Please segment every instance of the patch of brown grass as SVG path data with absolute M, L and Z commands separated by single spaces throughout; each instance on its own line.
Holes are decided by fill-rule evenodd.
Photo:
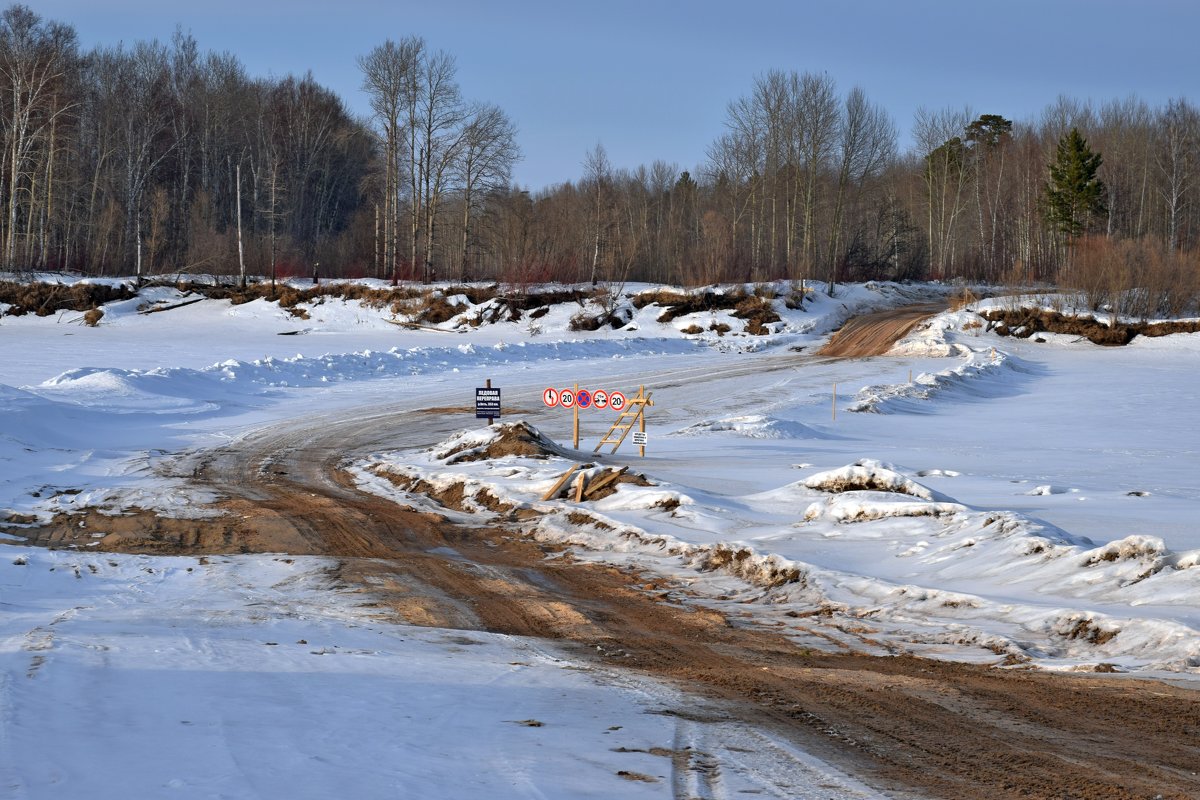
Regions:
M 1068 316 L 1055 311 L 1023 308 L 1019 309 L 996 309 L 985 312 L 981 315 L 988 321 L 988 330 L 994 330 L 998 335 L 1027 338 L 1038 332 L 1059 333 L 1084 337 L 1098 345 L 1118 346 L 1127 344 L 1138 335 L 1161 336 L 1176 333 L 1190 333 L 1200 331 L 1200 321 L 1185 321 L 1153 323 L 1125 323 L 1105 324 L 1091 317 Z
M 90 327 L 96 327 L 104 315 L 104 311 L 99 308 L 92 308 L 85 312 L 83 319 L 84 323 Z
M 1096 625 L 1091 619 L 1081 618 L 1075 622 L 1071 628 L 1062 634 L 1065 638 L 1073 640 L 1083 640 L 1095 645 L 1103 645 L 1117 636 L 1120 630 L 1105 630 Z
M 774 310 L 772 298 L 755 294 L 745 297 L 736 305 L 733 316 L 737 318 L 746 320 L 746 332 L 755 335 L 768 335 L 771 331 L 766 326 L 767 324 L 780 321 L 780 317 Z
M 962 287 L 952 294 L 949 300 L 949 309 L 952 311 L 958 311 L 968 307 L 978 302 L 980 298 L 968 287 Z
M 417 306 L 413 311 L 418 322 L 431 325 L 437 325 L 448 321 L 464 311 L 466 306 L 450 302 L 446 296 L 440 292 L 427 294 L 421 298 Z
M 40 316 L 48 316 L 61 311 L 89 311 L 109 302 L 132 299 L 137 294 L 129 285 L 123 284 L 116 287 L 104 284 L 78 283 L 70 285 L 55 283 L 24 283 L 8 281 L 0 283 L 0 302 L 12 306 L 5 313 L 12 316 L 20 316 L 31 313 Z

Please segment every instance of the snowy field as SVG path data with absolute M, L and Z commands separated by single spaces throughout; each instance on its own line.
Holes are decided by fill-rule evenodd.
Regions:
M 181 516 L 211 513 L 206 497 L 157 469 L 174 452 L 232 442 L 258 428 L 363 409 L 467 406 L 486 378 L 504 391 L 504 424 L 521 420 L 569 450 L 571 412 L 541 404 L 546 386 L 653 392 L 645 459 L 627 442 L 615 457 L 590 455 L 614 415 L 585 410 L 580 460 L 642 472 L 651 486 L 625 485 L 600 501 L 540 500 L 572 460 L 518 458 L 465 462 L 443 455 L 453 442 L 482 446 L 490 435 L 469 415 L 402 434 L 399 446 L 355 464 L 363 487 L 389 496 L 399 492 L 380 472 L 479 486 L 506 501 L 543 512 L 529 527 L 540 538 L 573 544 L 579 557 L 645 566 L 675 578 L 677 599 L 726 609 L 736 619 L 779 627 L 812 648 L 900 652 L 1000 665 L 1192 678 L 1200 673 L 1200 534 L 1195 525 L 1200 478 L 1194 469 L 1200 416 L 1193 394 L 1200 333 L 1136 340 L 1126 348 L 1102 348 L 1061 335 L 1021 341 L 987 334 L 968 312 L 942 314 L 882 358 L 834 362 L 811 353 L 852 313 L 941 297 L 939 287 L 842 287 L 834 299 L 815 291 L 805 311 L 783 309 L 769 336 L 749 336 L 728 312 L 705 312 L 658 324 L 655 305 L 635 311 L 624 329 L 575 334 L 566 328 L 578 305 L 556 307 L 538 321 L 406 331 L 359 304 L 326 300 L 303 321 L 265 302 L 206 301 L 159 314 L 137 315 L 138 300 L 112 304 L 96 329 L 78 324 L 78 316 L 0 318 L 0 513 L 19 522 L 85 506 L 150 508 Z M 668 797 L 679 788 L 669 760 L 649 753 L 705 737 L 664 712 L 680 700 L 664 687 L 581 669 L 540 643 L 493 635 L 391 625 L 373 618 L 358 594 L 329 587 L 323 560 L 266 556 L 160 558 L 87 552 L 91 531 L 77 550 L 43 551 L 20 545 L 20 524 L 8 526 L 0 564 L 0 788 L 11 797 L 327 797 L 345 793 L 351 774 L 356 797 Z M 870 797 L 866 790 L 815 759 L 789 752 L 810 775 L 780 784 L 778 762 L 744 756 L 726 789 L 805 798 L 798 785 L 827 785 L 819 797 Z M 724 754 L 782 752 L 782 743 L 745 742 Z M 571 510 L 590 514 L 590 524 L 568 522 Z M 724 337 L 708 329 L 714 321 L 732 326 Z

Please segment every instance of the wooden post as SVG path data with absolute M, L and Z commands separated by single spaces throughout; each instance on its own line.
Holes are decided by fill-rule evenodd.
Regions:
M 836 422 L 837 400 L 837 393 L 836 386 L 836 381 L 833 385 L 832 408 L 832 420 Z
M 486 380 L 485 384 L 488 389 L 492 388 L 492 382 L 490 378 Z M 492 427 L 493 421 L 493 417 L 489 416 L 488 419 L 488 425 Z
M 574 383 L 575 401 L 573 408 L 573 443 L 574 449 L 579 449 L 579 416 L 578 393 L 578 383 Z
M 639 432 L 644 434 L 646 430 L 645 412 L 646 404 L 641 404 L 641 412 L 639 415 Z M 644 458 L 645 454 L 645 445 L 639 445 L 639 456 Z M 639 397 L 644 397 L 645 394 L 644 385 L 639 387 Z

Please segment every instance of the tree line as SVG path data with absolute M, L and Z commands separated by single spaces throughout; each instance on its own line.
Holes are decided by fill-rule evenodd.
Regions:
M 311 75 L 252 78 L 233 54 L 203 52 L 190 36 L 81 51 L 73 29 L 16 4 L 0 13 L 0 246 L 7 269 L 69 269 L 91 274 L 367 275 L 396 280 L 603 281 L 646 280 L 692 285 L 723 281 L 959 278 L 992 282 L 1054 281 L 1087 287 L 1096 297 L 1148 270 L 1186 295 L 1194 286 L 1200 215 L 1195 186 L 1200 168 L 1200 112 L 1184 98 L 1154 108 L 1135 97 L 1094 105 L 1062 96 L 1036 119 L 1020 121 L 967 109 L 919 110 L 903 151 L 895 121 L 859 87 L 843 91 L 829 74 L 773 70 L 752 79 L 745 95 L 728 102 L 725 123 L 698 166 L 659 161 L 632 169 L 614 167 L 601 143 L 582 154 L 579 175 L 534 192 L 512 184 L 511 170 L 520 156 L 515 125 L 499 106 L 464 99 L 452 54 L 433 50 L 418 36 L 386 41 L 357 59 L 371 114 L 360 118 Z

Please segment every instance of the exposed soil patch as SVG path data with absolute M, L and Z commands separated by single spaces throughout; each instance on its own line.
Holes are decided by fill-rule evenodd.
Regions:
M 1110 346 L 1118 346 L 1127 344 L 1139 335 L 1154 337 L 1180 333 L 1192 333 L 1200 331 L 1200 321 L 1187 321 L 1148 323 L 1143 322 L 1131 323 L 1118 322 L 1106 324 L 1092 317 L 1069 316 L 1050 310 L 1025 308 L 1021 309 L 997 309 L 981 312 L 981 316 L 988 321 L 987 328 L 1002 336 L 1026 338 L 1042 332 L 1058 333 L 1083 337 L 1096 344 Z
M 840 357 L 866 357 L 886 354 L 896 342 L 905 336 L 923 320 L 943 310 L 943 305 L 915 305 L 857 317 L 850 320 L 818 351 L 818 355 Z
M 566 454 L 556 444 L 522 421 L 498 426 L 495 438 L 481 446 L 465 443 L 439 453 L 439 457 L 446 459 L 446 464 L 452 464 L 494 459 L 507 456 L 518 456 L 542 458 Z

